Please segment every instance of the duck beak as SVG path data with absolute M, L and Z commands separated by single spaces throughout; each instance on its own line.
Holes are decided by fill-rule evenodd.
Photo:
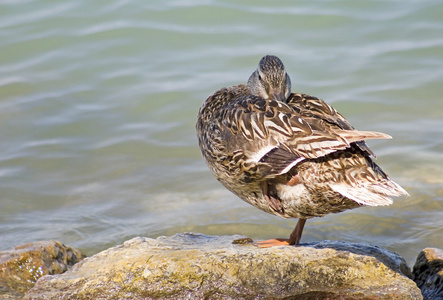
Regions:
M 279 90 L 272 90 L 271 89 L 270 94 L 274 100 L 281 101 L 285 102 L 284 101 L 286 100 L 284 92 L 283 92 Z

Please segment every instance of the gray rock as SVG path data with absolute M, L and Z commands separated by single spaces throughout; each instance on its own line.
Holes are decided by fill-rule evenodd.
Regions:
M 23 296 L 26 291 L 33 287 L 36 281 L 41 277 L 48 274 L 59 274 L 68 270 L 68 267 L 80 261 L 84 258 L 80 251 L 65 245 L 60 242 L 54 241 L 41 241 L 18 246 L 11 250 L 0 252 L 0 299 L 14 299 Z
M 111 248 L 86 259 L 76 265 L 69 271 L 60 275 L 42 277 L 26 295 L 25 299 L 422 299 L 420 291 L 412 280 L 408 278 L 411 273 L 404 260 L 396 253 L 371 245 L 329 241 L 307 244 L 297 247 L 289 246 L 264 249 L 254 246 L 240 236 L 226 236 L 216 237 L 190 233 L 154 239 L 146 238 L 134 238 L 117 247 Z
M 427 248 L 422 250 L 417 259 L 413 269 L 414 280 L 419 288 L 421 289 L 424 299 L 435 300 L 439 300 L 443 299 L 443 250 L 435 248 Z

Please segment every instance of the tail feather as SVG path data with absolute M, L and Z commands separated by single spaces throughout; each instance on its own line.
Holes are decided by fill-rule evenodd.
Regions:
M 371 139 L 391 139 L 392 137 L 384 133 L 369 131 L 346 130 L 345 130 L 335 132 L 341 137 L 345 139 L 350 143 L 355 142 Z
M 388 181 L 377 184 L 378 183 L 373 183 L 368 186 L 354 186 L 343 183 L 331 184 L 330 186 L 335 192 L 339 193 L 343 196 L 355 201 L 356 202 L 363 205 L 374 206 L 382 206 L 391 205 L 393 202 L 390 197 L 396 197 L 404 195 L 409 195 L 406 191 L 393 181 Z

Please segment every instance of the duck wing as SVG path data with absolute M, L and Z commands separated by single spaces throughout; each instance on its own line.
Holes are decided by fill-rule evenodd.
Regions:
M 303 118 L 312 120 L 312 122 L 319 125 L 319 130 L 323 127 L 337 127 L 346 130 L 355 130 L 348 120 L 331 106 L 321 99 L 310 95 L 298 93 L 293 93 L 288 98 L 287 102 L 289 106 L 301 114 Z M 356 142 L 360 149 L 368 153 L 374 157 L 376 157 L 372 150 L 367 146 L 366 142 L 364 140 Z M 386 135 L 386 138 L 391 138 L 390 136 Z
M 222 140 L 228 141 L 226 145 L 228 152 L 235 153 L 242 152 L 244 164 L 250 166 L 255 164 L 263 177 L 274 177 L 287 172 L 296 165 L 306 159 L 318 158 L 339 150 L 349 148 L 351 143 L 358 142 L 368 139 L 385 139 L 391 137 L 382 133 L 355 130 L 346 119 L 329 106 L 317 105 L 311 102 L 304 106 L 299 104 L 290 97 L 288 103 L 275 100 L 266 100 L 260 97 L 252 95 L 247 95 L 239 98 L 225 106 L 221 115 Z M 316 108 L 309 112 L 311 107 Z

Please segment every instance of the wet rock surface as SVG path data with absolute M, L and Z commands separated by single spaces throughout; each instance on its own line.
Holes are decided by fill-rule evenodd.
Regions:
M 443 250 L 434 248 L 427 248 L 422 250 L 418 256 L 415 264 L 413 268 L 413 272 L 414 280 L 419 288 L 421 289 L 424 299 L 429 300 L 443 300 Z
M 13 299 L 20 298 L 28 290 L 33 287 L 36 281 L 41 277 L 48 274 L 60 274 L 68 270 L 69 267 L 80 261 L 84 258 L 80 251 L 74 248 L 67 246 L 60 242 L 54 241 L 42 241 L 18 246 L 10 250 L 0 252 L 0 299 Z
M 147 238 L 135 238 L 126 242 L 122 245 L 108 249 L 84 260 L 64 274 L 42 277 L 32 289 L 26 294 L 25 299 L 422 299 L 421 292 L 410 278 L 411 272 L 404 260 L 397 254 L 382 248 L 370 245 L 328 241 L 306 244 L 296 247 L 291 246 L 263 249 L 255 246 L 239 236 L 208 236 L 200 234 L 178 234 L 171 237 Z

